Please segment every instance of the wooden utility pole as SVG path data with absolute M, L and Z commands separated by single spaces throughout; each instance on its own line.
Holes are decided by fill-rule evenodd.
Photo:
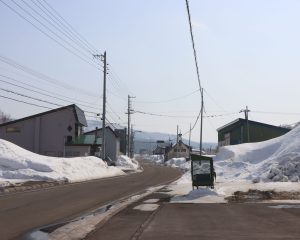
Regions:
M 240 114 L 242 112 L 244 112 L 245 116 L 245 118 L 247 126 L 247 142 L 250 142 L 249 126 L 248 114 L 250 111 L 248 108 L 248 106 L 246 106 L 246 109 L 244 109 L 240 110 Z
M 100 58 L 103 63 L 104 67 L 103 84 L 103 100 L 102 119 L 102 144 L 101 142 L 102 148 L 102 152 L 101 157 L 104 161 L 106 157 L 106 136 L 106 98 L 106 83 L 107 67 L 106 54 L 106 50 L 103 55 L 92 55 L 96 58 Z
M 132 114 L 133 110 L 132 108 L 131 110 L 131 98 L 135 98 L 135 97 L 128 95 L 128 110 L 126 114 L 128 114 L 128 125 L 127 142 L 127 156 L 130 157 L 131 143 L 131 131 L 130 126 L 131 128 L 131 122 L 130 122 L 131 120 L 130 115 Z
M 204 108 L 203 93 L 203 88 L 201 88 L 201 116 L 200 131 L 200 156 L 202 156 L 202 143 L 203 127 L 203 112 Z

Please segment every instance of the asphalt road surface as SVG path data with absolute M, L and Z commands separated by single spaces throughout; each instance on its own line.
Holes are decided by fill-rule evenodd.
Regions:
M 113 217 L 104 225 L 99 228 L 88 236 L 87 240 L 96 240 L 100 239 L 111 240 L 164 240 L 168 239 L 177 240 L 271 240 L 296 240 L 300 239 L 300 210 L 299 205 L 292 204 L 287 206 L 291 208 L 271 208 L 280 204 L 255 203 L 211 204 L 202 204 L 170 203 L 160 200 L 157 204 L 161 205 L 154 211 L 142 211 L 134 209 L 146 203 L 142 201 L 133 204 Z M 155 199 L 160 197 L 157 193 L 146 198 Z
M 0 240 L 17 239 L 26 232 L 45 225 L 54 223 L 60 220 L 66 220 L 80 215 L 83 213 L 109 203 L 113 201 L 143 190 L 151 186 L 154 186 L 178 178 L 181 174 L 180 170 L 162 166 L 145 164 L 143 173 L 137 173 L 119 177 L 103 179 L 81 183 L 64 185 L 51 188 L 28 192 L 18 193 L 6 195 L 0 197 Z

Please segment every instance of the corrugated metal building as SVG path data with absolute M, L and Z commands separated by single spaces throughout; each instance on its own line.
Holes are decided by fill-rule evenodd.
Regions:
M 248 120 L 243 119 L 239 118 L 234 121 L 227 124 L 217 129 L 218 133 L 218 146 L 234 145 L 249 142 L 257 142 L 263 141 L 278 137 L 290 131 L 290 129 L 282 127 L 275 126 L 259 122 Z M 249 127 L 249 141 L 248 140 L 248 125 Z

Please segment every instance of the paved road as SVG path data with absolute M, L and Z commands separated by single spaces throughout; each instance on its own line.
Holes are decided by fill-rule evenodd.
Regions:
M 56 222 L 56 221 L 75 217 L 86 211 L 91 210 L 118 199 L 140 191 L 148 187 L 178 178 L 181 174 L 180 170 L 167 167 L 149 165 L 145 164 L 143 172 L 120 177 L 104 179 L 78 184 L 74 184 L 59 186 L 53 188 L 40 190 L 32 192 L 17 193 L 0 197 L 0 240 L 14 239 L 28 231 L 35 228 Z
M 141 201 L 130 206 L 112 218 L 103 226 L 90 235 L 87 239 L 92 240 L 104 239 L 109 240 L 164 240 L 168 239 L 177 240 L 251 240 L 293 240 L 300 239 L 300 208 L 269 208 L 277 204 L 256 203 L 246 204 L 187 204 L 169 203 L 165 201 L 156 193 L 146 198 L 155 199 L 160 198 L 159 204 L 160 206 L 157 210 L 150 212 L 142 211 L 134 209 L 136 207 L 146 203 Z

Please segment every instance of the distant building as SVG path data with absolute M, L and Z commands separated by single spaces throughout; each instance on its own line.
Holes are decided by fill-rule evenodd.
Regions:
M 80 108 L 73 104 L 71 105 L 48 111 L 16 120 L 0 124 L 0 137 L 32 152 L 39 154 L 51 156 L 61 157 L 65 156 L 65 144 L 74 141 L 82 132 L 83 126 L 87 126 L 86 119 L 84 113 Z M 69 154 L 73 155 L 75 154 L 71 153 Z
M 102 139 L 93 135 L 80 135 L 75 139 L 65 144 L 65 156 L 67 157 L 88 156 L 96 156 L 100 157 L 102 141 Z
M 158 140 L 157 143 L 157 145 L 155 149 L 153 150 L 153 154 L 156 155 L 165 155 L 166 151 L 166 145 L 165 141 L 161 140 Z
M 258 142 L 267 140 L 281 136 L 290 131 L 291 130 L 287 128 L 270 125 L 263 123 L 249 120 L 247 125 L 247 120 L 239 118 L 217 129 L 218 133 L 218 146 L 234 145 L 248 142 L 248 124 L 249 126 L 249 142 Z
M 183 143 L 182 139 L 182 135 L 180 134 L 178 134 L 178 142 L 173 146 L 168 147 L 168 148 L 165 155 L 165 160 L 168 160 L 174 158 L 179 158 L 183 157 L 187 159 L 189 159 L 192 148 L 189 146 Z
M 106 149 L 106 156 L 110 158 L 112 161 L 116 161 L 117 159 L 117 157 L 120 153 L 120 141 L 119 137 L 116 133 L 110 126 L 106 126 L 105 138 L 106 144 L 105 151 Z M 101 143 L 102 146 L 102 128 L 94 130 L 93 131 L 85 132 L 84 135 L 89 135 L 94 136 L 101 139 L 100 143 Z

